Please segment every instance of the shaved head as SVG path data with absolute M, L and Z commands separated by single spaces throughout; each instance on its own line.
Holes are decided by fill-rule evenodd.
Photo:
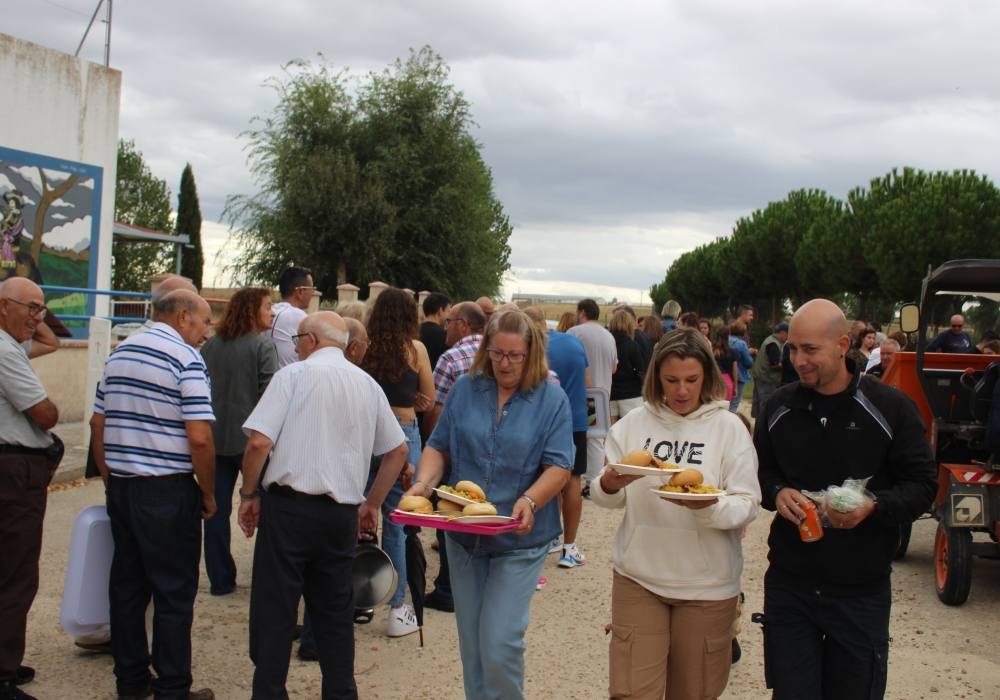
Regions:
M 804 327 L 808 326 L 825 333 L 831 338 L 835 338 L 848 334 L 848 322 L 841 308 L 828 299 L 812 299 L 800 307 L 792 317 L 792 324 L 797 322 Z
M 787 342 L 792 363 L 800 378 L 800 385 L 825 395 L 836 394 L 846 389 L 853 377 L 845 362 L 845 357 L 851 346 L 848 321 L 839 306 L 826 299 L 813 299 L 800 307 L 791 319 Z

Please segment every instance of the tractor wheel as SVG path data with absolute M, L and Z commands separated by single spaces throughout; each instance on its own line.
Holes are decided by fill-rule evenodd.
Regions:
M 956 606 L 961 605 L 967 600 L 971 586 L 972 564 L 971 544 L 972 540 L 971 531 L 961 528 L 947 528 L 943 523 L 939 523 L 936 534 L 934 553 L 936 591 L 939 598 L 944 604 Z
M 902 560 L 907 552 L 911 537 L 912 529 L 912 523 L 907 523 L 907 524 L 899 526 L 899 542 L 894 556 L 894 560 Z

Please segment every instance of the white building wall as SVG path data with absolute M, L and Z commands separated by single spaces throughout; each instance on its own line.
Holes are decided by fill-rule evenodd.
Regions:
M 0 115 L 0 145 L 18 150 L 95 165 L 103 168 L 99 245 L 91 254 L 98 256 L 97 288 L 110 290 L 112 241 L 121 83 L 121 72 L 0 33 L 0 71 L 4 93 Z M 97 297 L 97 315 L 108 315 L 108 297 Z

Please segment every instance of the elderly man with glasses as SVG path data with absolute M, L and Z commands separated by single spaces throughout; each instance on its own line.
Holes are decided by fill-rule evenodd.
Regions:
M 950 328 L 942 332 L 929 343 L 926 348 L 926 352 L 936 352 L 966 354 L 975 354 L 974 344 L 970 336 L 964 330 L 964 316 L 955 313 L 950 320 Z
M 319 312 L 306 317 L 293 337 L 301 361 L 278 370 L 244 427 L 250 437 L 244 455 L 239 521 L 248 538 L 260 526 L 255 544 L 250 609 L 250 656 L 256 666 L 252 693 L 255 698 L 288 698 L 285 686 L 299 598 L 304 596 L 311 620 L 323 677 L 322 698 L 357 698 L 354 674 L 353 598 L 351 571 L 358 533 L 374 532 L 380 505 L 404 466 L 408 453 L 406 439 L 381 388 L 371 376 L 347 360 L 344 353 L 350 336 L 343 319 L 333 312 Z M 385 455 L 367 498 L 363 495 L 372 455 Z M 262 480 L 260 474 L 267 456 L 271 457 Z
M 17 687 L 34 678 L 34 670 L 22 665 L 25 647 L 27 615 L 38 588 L 40 551 L 48 485 L 62 455 L 62 442 L 48 431 L 58 422 L 58 410 L 48 397 L 29 361 L 28 343 L 37 337 L 46 312 L 43 292 L 35 283 L 25 278 L 10 278 L 0 286 L 0 539 L 3 543 L 3 554 L 0 558 L 0 609 L 3 613 L 3 622 L 0 626 L 0 698 L 33 698 Z

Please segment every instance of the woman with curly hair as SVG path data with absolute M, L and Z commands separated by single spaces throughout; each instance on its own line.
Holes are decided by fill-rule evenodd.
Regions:
M 369 347 L 361 365 L 381 386 L 408 440 L 409 450 L 407 473 L 411 473 L 421 456 L 421 443 L 416 413 L 433 408 L 434 386 L 428 353 L 423 343 L 416 339 L 419 332 L 417 307 L 413 296 L 399 289 L 388 288 L 379 295 L 371 309 L 367 324 Z M 382 545 L 399 573 L 397 588 L 389 602 L 391 607 L 387 631 L 389 637 L 403 636 L 419 630 L 414 612 L 410 606 L 404 604 L 406 584 L 405 540 L 402 527 L 391 522 L 387 516 L 397 506 L 403 491 L 398 481 L 382 505 Z M 375 459 L 372 465 L 370 481 L 374 479 L 380 460 Z
M 272 302 L 270 290 L 262 288 L 245 288 L 236 292 L 230 300 L 212 338 L 207 341 L 201 350 L 212 384 L 212 399 L 215 421 L 212 426 L 216 455 L 215 492 L 218 510 L 204 525 L 204 545 L 206 569 L 209 577 L 211 595 L 224 595 L 234 591 L 236 584 L 236 567 L 230 549 L 230 518 L 233 492 L 247 439 L 242 427 L 278 367 L 278 356 L 274 341 L 261 333 L 272 326 Z

